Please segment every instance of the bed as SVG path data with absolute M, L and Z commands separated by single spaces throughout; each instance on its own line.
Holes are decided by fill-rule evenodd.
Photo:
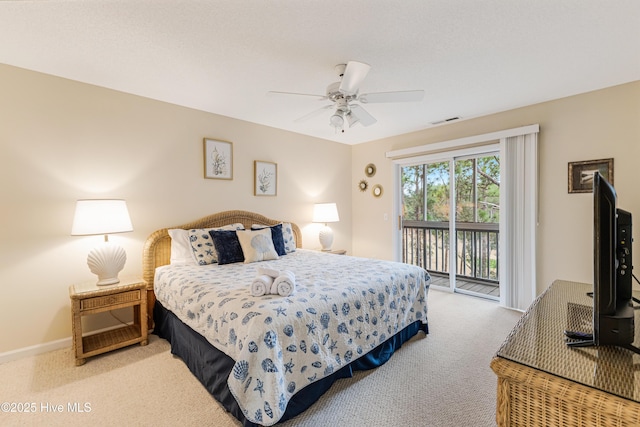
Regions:
M 262 425 L 268 426 L 293 418 L 313 404 L 337 379 L 351 376 L 354 371 L 374 368 L 385 363 L 400 346 L 419 332 L 428 333 L 427 314 L 427 297 L 430 278 L 425 270 L 407 264 L 325 253 L 302 248 L 302 236 L 296 224 L 276 220 L 251 212 L 235 210 L 218 213 L 181 226 L 156 230 L 146 241 L 143 254 L 143 277 L 147 285 L 150 321 L 156 334 L 170 342 L 172 353 L 181 358 L 193 374 L 222 405 L 246 427 Z M 277 272 L 273 276 L 288 272 L 295 291 L 280 295 L 277 288 L 264 295 L 258 295 L 253 286 L 265 270 Z M 239 245 L 245 261 L 237 259 Z

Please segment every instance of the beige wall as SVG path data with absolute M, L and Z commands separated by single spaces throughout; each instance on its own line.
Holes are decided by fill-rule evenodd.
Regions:
M 69 236 L 75 202 L 79 198 L 117 197 L 127 200 L 135 231 L 110 237 L 126 249 L 128 260 L 123 275 L 140 275 L 142 243 L 152 230 L 186 222 L 214 212 L 229 209 L 245 209 L 298 223 L 303 228 L 305 248 L 317 248 L 318 225 L 310 223 L 313 202 L 337 201 L 342 221 L 331 225 L 335 233 L 334 247 L 347 249 L 355 255 L 391 259 L 394 228 L 392 162 L 384 157 L 387 151 L 540 123 L 540 209 L 538 273 L 540 293 L 555 278 L 590 282 L 592 266 L 591 217 L 591 195 L 567 193 L 567 162 L 611 157 L 615 158 L 615 183 L 621 206 L 640 217 L 640 202 L 635 175 L 640 148 L 640 81 L 620 86 L 351 147 L 11 67 L 0 65 L 0 254 L 0 353 L 70 337 L 70 307 L 67 289 L 70 283 L 94 279 L 85 263 L 87 252 L 101 241 L 101 237 L 77 237 Z M 202 140 L 204 136 L 234 142 L 234 180 L 228 181 L 203 179 Z M 279 175 L 277 197 L 253 197 L 253 160 L 276 161 Z M 356 189 L 368 163 L 377 164 L 377 175 L 367 179 L 370 185 L 382 184 L 385 194 L 377 199 Z M 111 319 L 102 317 L 89 327 L 106 326 Z M 636 264 L 640 254 L 634 247 Z M 636 242 L 640 227 L 635 227 Z
M 592 194 L 567 194 L 567 174 L 568 162 L 614 157 L 614 182 L 619 198 L 619 206 L 635 214 L 634 234 L 636 243 L 633 248 L 635 264 L 640 265 L 640 238 L 640 195 L 638 174 L 640 154 L 640 81 L 479 118 L 467 120 L 396 137 L 355 146 L 352 153 L 353 237 L 353 252 L 358 255 L 392 259 L 393 253 L 392 238 L 397 222 L 390 216 L 393 205 L 393 191 L 392 162 L 384 157 L 385 152 L 393 150 L 476 135 L 533 124 L 539 124 L 540 205 L 538 233 L 538 292 L 542 292 L 555 278 L 588 282 L 592 282 Z M 360 193 L 356 185 L 364 176 L 364 166 L 372 161 L 378 166 L 378 173 L 368 182 L 382 184 L 386 190 L 381 199 L 374 199 L 370 193 Z M 384 213 L 389 213 L 389 221 L 384 220 Z
M 123 245 L 128 258 L 123 275 L 140 275 L 143 240 L 155 229 L 191 221 L 211 213 L 229 209 L 245 209 L 298 223 L 302 227 L 304 247 L 318 249 L 317 235 L 319 224 L 310 224 L 313 202 L 337 201 L 341 221 L 332 225 L 335 235 L 334 246 L 351 250 L 351 191 L 345 184 L 351 181 L 351 147 L 164 103 L 4 65 L 0 65 L 0 323 L 0 353 L 70 337 L 70 309 L 68 286 L 74 282 L 94 279 L 86 264 L 87 251 L 102 241 L 101 236 L 84 237 L 70 236 L 75 200 L 81 198 L 123 198 L 127 201 L 135 232 L 110 236 L 110 240 Z M 231 181 L 203 179 L 203 136 L 234 142 L 234 175 Z M 273 161 L 278 164 L 278 197 L 253 197 L 253 160 Z M 113 320 L 108 317 L 94 321 L 96 327 Z

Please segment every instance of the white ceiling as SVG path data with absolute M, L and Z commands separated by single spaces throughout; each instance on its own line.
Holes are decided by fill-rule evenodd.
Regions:
M 0 1 L 0 62 L 239 119 L 348 144 L 365 142 L 431 127 L 433 122 L 452 117 L 470 118 L 633 81 L 640 80 L 640 1 L 636 0 L 416 0 L 92 0 L 77 1 L 46 0 L 40 1 Z M 337 135 L 329 125 L 330 110 L 302 124 L 293 121 L 326 104 L 309 97 L 267 96 L 268 90 L 323 94 L 327 85 L 337 80 L 334 65 L 351 60 L 369 63 L 372 68 L 361 87 L 361 93 L 424 89 L 425 99 L 417 103 L 369 104 L 365 107 L 379 122 L 366 128 L 358 124 Z

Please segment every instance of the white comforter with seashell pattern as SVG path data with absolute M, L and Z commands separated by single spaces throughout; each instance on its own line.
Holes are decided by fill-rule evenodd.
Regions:
M 416 320 L 426 323 L 429 274 L 421 268 L 402 263 L 328 254 L 316 251 L 299 249 L 277 260 L 259 263 L 198 266 L 179 265 L 163 266 L 156 270 L 155 291 L 158 301 L 191 328 L 205 337 L 211 344 L 231 357 L 236 362 L 227 384 L 249 421 L 266 426 L 273 425 L 281 418 L 292 395 L 307 385 L 326 376 L 363 355 Z M 250 294 L 250 287 L 260 265 L 282 270 L 291 270 L 296 276 L 296 292 L 287 298 L 274 295 L 255 297 Z

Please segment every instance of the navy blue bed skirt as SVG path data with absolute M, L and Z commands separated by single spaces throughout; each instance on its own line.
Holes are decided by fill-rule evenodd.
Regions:
M 214 397 L 234 416 L 246 427 L 257 427 L 258 425 L 248 421 L 227 386 L 227 379 L 235 363 L 233 359 L 213 346 L 202 336 L 194 331 L 156 301 L 154 308 L 154 333 L 170 342 L 171 346 L 171 353 L 181 358 L 193 374 Z M 428 334 L 428 325 L 419 321 L 411 324 L 365 355 L 338 370 L 329 376 L 308 385 L 299 391 L 292 397 L 280 422 L 290 419 L 304 411 L 319 399 L 331 386 L 337 379 L 352 377 L 354 371 L 373 369 L 387 362 L 395 351 L 405 342 L 421 331 Z

